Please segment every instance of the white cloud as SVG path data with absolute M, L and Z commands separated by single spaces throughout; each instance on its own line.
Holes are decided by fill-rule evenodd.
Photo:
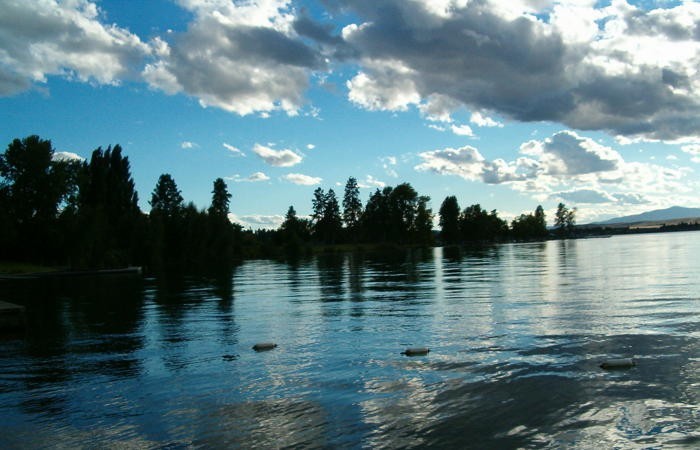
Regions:
M 295 116 L 304 102 L 303 95 L 309 84 L 309 76 L 313 70 L 321 70 L 325 65 L 324 59 L 297 35 L 293 26 L 294 18 L 289 1 L 277 0 L 252 0 L 244 2 L 183 0 L 179 3 L 195 16 L 185 32 L 168 34 L 168 42 L 162 41 L 158 54 L 159 59 L 146 66 L 142 75 L 150 85 L 169 94 L 183 93 L 197 98 L 203 107 L 212 106 L 241 115 L 258 113 L 262 117 L 268 117 L 270 112 L 280 110 Z
M 530 141 L 522 145 L 520 149 L 522 154 L 538 157 L 544 172 L 550 175 L 578 175 L 597 172 L 610 171 L 617 169 L 622 162 L 622 157 L 611 148 L 602 145 L 589 138 L 582 137 L 571 131 L 561 131 L 542 141 Z
M 419 171 L 429 171 L 443 175 L 456 175 L 467 180 L 493 184 L 504 184 L 541 202 L 557 198 L 569 202 L 600 206 L 599 213 L 604 214 L 605 208 L 616 207 L 616 213 L 634 212 L 637 205 L 667 207 L 669 197 L 679 204 L 689 204 L 693 192 L 700 187 L 700 183 L 689 181 L 688 176 L 692 171 L 688 168 L 671 168 L 651 163 L 627 162 L 613 149 L 570 131 L 562 131 L 540 141 L 532 140 L 519 146 L 522 156 L 511 162 L 502 159 L 488 160 L 474 147 L 468 146 L 456 149 L 449 148 L 420 153 L 421 163 L 414 168 Z
M 294 184 L 308 186 L 320 184 L 323 178 L 310 176 L 298 173 L 291 173 L 281 177 L 284 179 Z
M 183 141 L 181 144 L 181 148 L 184 149 L 192 149 L 198 147 L 199 147 L 199 145 L 193 142 L 189 141 Z
M 0 95 L 10 95 L 30 88 L 33 83 L 45 83 L 48 76 L 60 76 L 68 79 L 101 84 L 118 84 L 123 78 L 134 78 L 139 71 L 143 58 L 151 52 L 149 46 L 127 30 L 114 25 L 104 25 L 100 20 L 100 10 L 96 4 L 87 0 L 57 1 L 18 1 L 2 0 L 0 4 L 2 16 L 0 23 Z
M 245 156 L 245 153 L 238 148 L 225 142 L 221 145 L 225 148 L 230 151 L 233 155 L 238 156 Z
M 76 161 L 78 162 L 85 161 L 85 158 L 73 152 L 60 151 L 58 152 L 54 152 L 52 156 L 52 161 L 68 161 L 66 162 Z
M 467 125 L 451 125 L 451 131 L 455 134 L 460 136 L 464 136 L 473 137 L 474 135 L 473 130 Z
M 431 171 L 443 175 L 456 175 L 471 181 L 482 180 L 482 176 L 485 166 L 485 159 L 476 148 L 469 146 L 465 146 L 457 149 L 449 148 L 441 150 L 437 150 L 420 153 L 419 157 L 423 158 L 423 162 L 414 168 L 419 171 Z
M 313 144 L 307 144 L 306 148 L 309 150 L 313 150 L 316 146 Z
M 414 82 L 410 77 L 411 70 L 397 61 L 390 60 L 381 62 L 365 61 L 365 65 L 371 67 L 372 75 L 361 72 L 346 83 L 349 93 L 349 101 L 369 110 L 405 111 L 411 105 L 420 103 L 420 95 Z
M 358 181 L 358 187 L 363 188 L 384 188 L 386 185 L 386 183 L 377 179 L 370 175 L 367 175 L 364 181 Z
M 290 167 L 298 164 L 302 161 L 302 157 L 298 154 L 288 149 L 280 150 L 275 150 L 269 147 L 259 144 L 255 144 L 253 151 L 269 165 L 277 167 Z
M 261 172 L 256 172 L 244 178 L 237 174 L 231 177 L 226 177 L 226 179 L 236 182 L 259 182 L 266 181 L 270 179 L 265 173 Z
M 497 121 L 496 121 L 490 117 L 486 116 L 479 112 L 473 112 L 470 117 L 470 122 L 480 127 L 497 127 L 501 128 L 505 125 Z
M 600 2 L 539 0 L 425 1 L 385 0 L 379 3 L 360 0 L 336 0 L 362 24 L 347 26 L 343 31 L 344 44 L 352 49 L 360 67 L 358 73 L 348 84 L 350 101 L 366 109 L 400 111 L 416 105 L 428 120 L 450 123 L 452 112 L 459 108 L 477 111 L 472 118 L 475 125 L 498 126 L 498 122 L 483 116 L 479 111 L 490 111 L 502 117 L 527 122 L 550 121 L 583 130 L 602 130 L 632 139 L 669 141 L 700 137 L 700 40 L 696 29 L 700 19 L 700 2 L 658 2 L 643 6 L 623 0 L 615 0 L 608 6 L 600 7 Z
M 437 94 L 432 94 L 422 103 L 418 107 L 422 115 L 426 117 L 429 121 L 438 122 L 451 123 L 452 119 L 451 114 L 460 107 L 460 103 L 448 96 Z

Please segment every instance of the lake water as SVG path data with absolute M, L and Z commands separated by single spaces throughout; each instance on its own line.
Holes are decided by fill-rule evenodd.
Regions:
M 124 277 L 85 278 L 66 281 L 0 281 L 0 298 L 27 306 L 27 333 L 0 337 L 0 448 L 80 447 L 187 448 L 210 447 L 277 448 L 372 448 L 425 447 L 484 448 L 541 447 L 614 448 L 700 447 L 700 233 L 693 232 L 503 245 L 461 253 L 440 248 L 386 255 L 339 255 L 318 257 L 292 265 L 268 261 L 248 261 L 227 275 L 212 279 L 183 279 L 172 282 Z M 630 370 L 604 371 L 597 365 L 610 357 L 634 357 L 638 365 Z M 400 353 L 408 346 L 429 346 L 429 356 L 407 357 Z M 273 351 L 257 353 L 250 348 L 261 340 L 279 343 Z

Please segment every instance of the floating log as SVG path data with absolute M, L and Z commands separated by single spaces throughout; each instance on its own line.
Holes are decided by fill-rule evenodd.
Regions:
M 413 348 L 408 348 L 403 352 L 401 353 L 407 356 L 423 356 L 428 354 L 430 350 L 429 348 L 423 347 L 411 347 Z
M 636 362 L 631 358 L 620 358 L 618 359 L 611 359 L 603 361 L 600 365 L 600 367 L 607 370 L 620 369 L 627 369 L 636 366 Z
M 277 344 L 272 342 L 263 342 L 261 343 L 257 343 L 251 348 L 256 351 L 260 352 L 261 351 L 268 351 L 273 349 L 277 347 Z
M 6 331 L 19 330 L 25 328 L 25 308 L 22 306 L 14 304 L 8 302 L 0 301 L 0 331 Z

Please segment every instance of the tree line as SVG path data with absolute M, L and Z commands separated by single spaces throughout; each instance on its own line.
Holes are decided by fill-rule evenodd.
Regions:
M 154 271 L 185 266 L 188 270 L 230 265 L 234 260 L 251 257 L 297 254 L 314 246 L 353 244 L 433 245 L 437 242 L 449 245 L 510 239 L 540 239 L 548 237 L 544 211 L 540 205 L 532 214 L 523 214 L 509 223 L 498 217 L 496 210 L 488 212 L 478 204 L 461 209 L 455 196 L 447 196 L 439 210 L 440 233 L 433 232 L 433 214 L 428 196 L 420 195 L 408 182 L 376 189 L 363 205 L 357 180 L 353 176 L 347 180 L 342 199 L 331 189 L 316 188 L 311 199 L 312 215 L 300 218 L 291 205 L 280 228 L 271 230 L 246 230 L 229 220 L 231 195 L 223 178 L 214 179 L 210 207 L 200 210 L 191 202 L 186 203 L 173 177 L 166 173 L 160 175 L 148 202 L 151 208 L 149 214 L 141 211 L 129 161 L 119 145 L 94 149 L 89 160 L 83 161 L 58 158 L 50 142 L 35 135 L 11 141 L 0 159 L 0 259 L 84 268 L 114 267 L 138 264 Z M 560 234 L 572 233 L 576 212 L 560 203 L 555 222 Z
M 0 259 L 79 268 L 119 267 L 138 264 L 156 272 L 178 266 L 194 270 L 208 266 L 230 265 L 240 250 L 236 246 L 242 228 L 228 220 L 230 197 L 225 182 L 221 179 L 214 180 L 211 206 L 206 210 L 199 210 L 192 202 L 186 204 L 171 174 L 161 174 L 150 198 L 151 212 L 145 215 L 138 206 L 139 200 L 128 159 L 119 145 L 95 149 L 88 161 L 58 159 L 50 141 L 33 136 L 22 139 L 14 139 L 0 157 Z

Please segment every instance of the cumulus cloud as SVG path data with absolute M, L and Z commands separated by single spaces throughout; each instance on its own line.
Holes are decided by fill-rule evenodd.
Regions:
M 485 165 L 485 159 L 476 148 L 469 146 L 465 146 L 457 149 L 449 148 L 441 150 L 437 150 L 420 153 L 419 157 L 423 159 L 423 162 L 414 168 L 419 171 L 431 171 L 438 174 L 445 175 L 456 175 L 471 181 L 481 180 Z
M 692 172 L 687 168 L 670 168 L 656 164 L 625 161 L 620 154 L 611 148 L 570 131 L 562 131 L 542 140 L 532 140 L 520 145 L 521 156 L 513 161 L 500 159 L 488 160 L 475 147 L 447 148 L 419 153 L 422 162 L 414 168 L 419 171 L 430 171 L 437 174 L 458 176 L 470 181 L 508 185 L 514 190 L 531 196 L 539 201 L 559 199 L 569 202 L 593 205 L 608 205 L 627 206 L 656 204 L 665 205 L 669 197 L 681 199 L 691 195 L 696 186 L 688 182 L 688 175 Z
M 183 141 L 181 144 L 181 148 L 184 149 L 192 149 L 198 147 L 198 144 L 195 143 L 190 141 Z
M 696 29 L 700 18 L 700 4 L 694 2 L 658 3 L 650 9 L 619 0 L 602 7 L 591 1 L 554 1 L 446 0 L 437 2 L 426 0 L 369 2 L 365 0 L 336 0 L 343 11 L 351 11 L 359 22 L 345 27 L 342 34 L 344 45 L 352 47 L 360 66 L 357 75 L 347 83 L 350 101 L 366 109 L 400 111 L 416 105 L 427 118 L 449 122 L 451 112 L 460 106 L 475 111 L 492 111 L 500 116 L 526 122 L 552 121 L 583 130 L 605 130 L 614 135 L 666 141 L 700 137 L 700 40 Z M 475 114 L 473 123 L 494 124 Z
M 228 150 L 235 156 L 245 156 L 245 153 L 238 148 L 230 144 L 224 142 L 223 144 L 222 142 L 222 146 Z
M 129 31 L 114 25 L 105 25 L 100 20 L 100 12 L 95 3 L 87 0 L 59 1 L 51 0 L 37 1 L 0 0 L 1 19 L 0 24 L 0 95 L 10 95 L 30 88 L 33 83 L 45 83 L 48 76 L 61 76 L 69 79 L 102 84 L 118 84 L 122 79 L 135 77 L 139 72 L 144 57 L 151 52 L 150 47 Z
M 277 167 L 290 167 L 300 163 L 302 161 L 302 157 L 298 154 L 288 149 L 278 150 L 259 144 L 255 144 L 253 151 L 269 165 Z
M 549 175 L 578 175 L 597 172 L 612 171 L 618 168 L 623 158 L 611 148 L 599 144 L 589 138 L 582 137 L 571 131 L 561 131 L 542 141 L 533 140 L 521 145 L 521 153 L 538 157 L 543 170 Z
M 261 172 L 256 172 L 246 177 L 242 177 L 237 174 L 231 177 L 227 177 L 226 179 L 236 182 L 259 182 L 266 181 L 270 179 L 265 173 Z
M 294 184 L 308 186 L 320 184 L 322 180 L 322 178 L 310 176 L 298 173 L 291 173 L 281 177 L 284 179 Z
M 371 74 L 361 72 L 346 83 L 349 90 L 349 99 L 354 103 L 369 110 L 379 110 L 402 111 L 408 110 L 408 106 L 418 104 L 421 98 L 416 85 L 411 76 L 413 71 L 399 62 L 390 60 L 376 63 L 367 60 L 365 64 L 371 68 Z
M 202 106 L 212 106 L 242 115 L 260 113 L 265 116 L 272 111 L 280 110 L 295 116 L 304 102 L 303 95 L 308 86 L 311 71 L 324 68 L 325 61 L 318 52 L 305 44 L 294 29 L 294 17 L 289 0 L 253 0 L 245 2 L 194 0 L 183 0 L 179 3 L 193 14 L 194 18 L 184 33 L 172 33 L 167 42 L 160 40 L 158 48 L 158 59 L 144 68 L 143 75 L 152 87 L 170 94 L 183 93 L 197 98 Z

